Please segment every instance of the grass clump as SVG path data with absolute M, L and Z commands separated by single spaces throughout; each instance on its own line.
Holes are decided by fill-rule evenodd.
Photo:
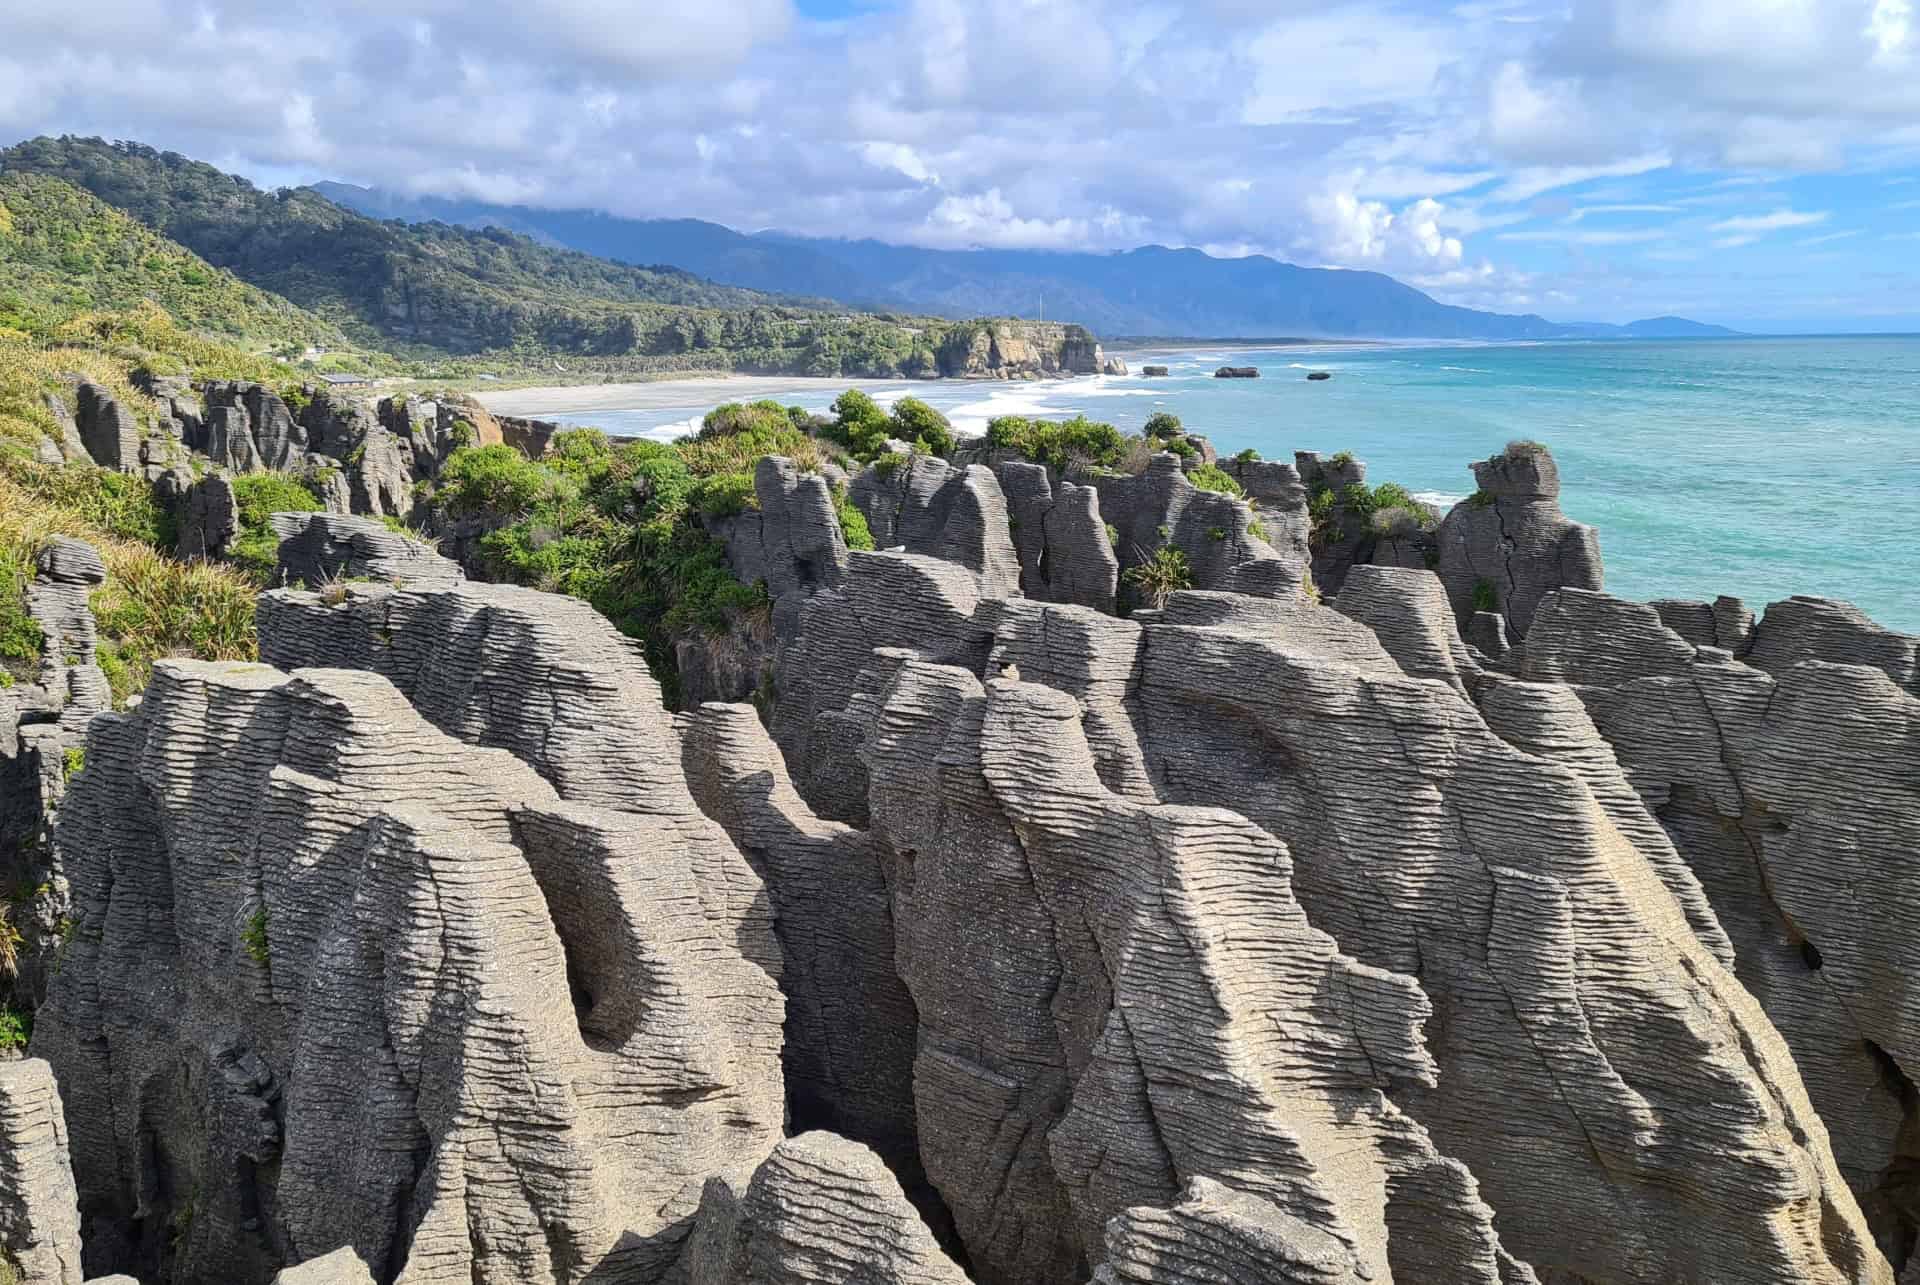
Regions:
M 32 1013 L 8 1004 L 0 1007 L 0 1052 L 22 1052 L 27 1048 L 31 1038 L 33 1023 Z
M 1217 466 L 1208 464 L 1197 467 L 1186 474 L 1187 480 L 1200 489 L 1222 493 L 1237 497 L 1244 497 L 1244 490 L 1238 481 Z
M 1258 451 L 1252 448 L 1247 448 L 1235 454 L 1232 458 L 1236 463 L 1247 464 L 1260 461 L 1261 457 Z
M 63 751 L 63 780 L 68 782 L 85 769 L 86 752 L 83 746 L 70 746 Z
M 1491 492 L 1484 490 L 1478 490 L 1466 500 L 1470 506 L 1476 509 L 1483 509 L 1491 507 L 1496 501 L 1497 497 Z
M 257 657 L 253 602 L 258 585 L 239 569 L 225 565 L 177 562 L 150 543 L 118 534 L 97 524 L 90 509 L 71 505 L 23 482 L 20 467 L 10 462 L 0 467 L 0 566 L 31 568 L 35 554 L 50 536 L 63 535 L 87 541 L 101 553 L 109 575 L 90 600 L 101 636 L 100 663 L 111 683 L 116 704 L 123 706 L 128 696 L 145 686 L 154 661 L 171 655 L 213 660 L 251 660 Z
M 228 549 L 230 561 L 263 585 L 270 584 L 278 567 L 279 537 L 272 529 L 268 518 L 276 512 L 319 512 L 324 507 L 310 489 L 289 474 L 268 472 L 235 476 L 230 480 L 235 494 L 238 530 Z
M 1476 612 L 1494 612 L 1498 610 L 1498 595 L 1496 587 L 1490 580 L 1480 579 L 1472 586 L 1471 605 Z
M 1144 561 L 1126 571 L 1123 578 L 1135 591 L 1141 600 L 1158 610 L 1174 592 L 1190 588 L 1192 584 L 1192 569 L 1186 555 L 1176 547 L 1162 546 Z

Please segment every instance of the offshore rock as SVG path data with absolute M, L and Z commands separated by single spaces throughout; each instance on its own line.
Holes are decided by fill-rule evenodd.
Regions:
M 1527 668 L 1548 667 L 1578 693 L 1638 794 L 1696 873 L 1732 942 L 1738 974 L 1790 1045 L 1840 1165 L 1888 1255 L 1911 1270 L 1920 1229 L 1913 1173 L 1920 1168 L 1920 1103 L 1912 1087 L 1920 1068 L 1915 1016 L 1904 986 L 1886 984 L 1920 967 L 1902 910 L 1920 891 L 1902 854 L 1920 848 L 1920 774 L 1910 749 L 1920 732 L 1920 699 L 1903 684 L 1915 639 L 1880 629 L 1847 605 L 1803 597 L 1772 605 L 1754 632 L 1748 664 L 1721 648 L 1694 650 L 1637 604 L 1564 590 L 1545 601 L 1525 647 Z
M 1506 619 L 1509 636 L 1516 640 L 1525 637 L 1541 599 L 1556 588 L 1601 589 L 1603 568 L 1595 529 L 1569 520 L 1558 507 L 1559 476 L 1551 454 L 1537 443 L 1515 442 L 1503 453 L 1472 465 L 1478 488 L 1476 495 L 1455 505 L 1442 521 L 1436 537 L 1439 548 L 1438 572 L 1459 620 L 1464 624 L 1490 593 L 1495 607 Z
M 37 1058 L 0 1063 L 0 1263 L 11 1270 L 6 1279 L 25 1285 L 82 1285 L 80 1226 L 61 1099 L 48 1063 Z
M 721 1178 L 710 1179 L 700 1207 L 699 1222 L 675 1285 L 967 1285 L 968 1278 L 940 1249 L 886 1166 L 870 1150 L 828 1132 L 808 1132 L 781 1142 L 753 1176 L 743 1195 Z
M 263 1282 L 284 1263 L 347 1244 L 382 1281 L 656 1280 L 678 1256 L 707 1177 L 743 1180 L 777 1138 L 782 1106 L 773 1070 L 780 1001 L 768 968 L 740 954 L 749 921 L 727 907 L 753 898 L 750 872 L 728 891 L 702 883 L 715 849 L 690 807 L 629 780 L 626 812 L 561 798 L 526 762 L 435 730 L 386 679 L 368 673 L 165 661 L 136 713 L 99 719 L 58 838 L 78 890 L 74 942 L 35 1032 L 73 1105 L 74 1147 L 90 1261 L 179 1278 Z
M 1432 1082 L 1433 1068 L 1418 1034 L 1429 1008 L 1413 980 L 1357 964 L 1311 926 L 1289 893 L 1286 847 L 1231 812 L 1136 803 L 1105 788 L 1072 697 L 1044 686 L 1003 679 L 984 686 L 963 670 L 907 660 L 892 678 L 864 752 L 874 784 L 874 834 L 897 860 L 898 959 L 922 1019 L 915 1079 L 922 1155 L 982 1282 L 1078 1280 L 1105 1256 L 1109 1223 L 1135 1207 L 1172 1205 L 1185 1182 L 1208 1177 L 1300 1213 L 1304 1241 L 1331 1249 L 1343 1279 L 1420 1279 L 1415 1265 L 1445 1263 L 1456 1281 L 1532 1281 L 1502 1250 L 1471 1178 L 1383 1095 L 1398 1079 Z

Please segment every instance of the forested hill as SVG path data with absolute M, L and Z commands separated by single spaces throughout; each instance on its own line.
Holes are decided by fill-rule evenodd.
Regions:
M 135 308 L 146 301 L 157 305 L 186 329 L 251 347 L 299 351 L 309 345 L 339 346 L 340 330 L 325 320 L 208 262 L 87 193 L 57 178 L 28 172 L 0 172 L 0 327 L 30 333 L 47 330 L 83 314 Z
M 412 355 L 487 354 L 526 360 L 566 354 L 629 370 L 704 368 L 839 374 L 887 374 L 933 368 L 929 334 L 906 319 L 848 316 L 842 308 L 715 284 L 680 269 L 632 266 L 548 246 L 511 232 L 379 221 L 344 208 L 307 189 L 268 192 L 212 166 L 142 145 L 66 137 L 34 139 L 0 152 L 0 175 L 55 177 L 82 189 L 202 258 L 337 325 L 356 342 Z

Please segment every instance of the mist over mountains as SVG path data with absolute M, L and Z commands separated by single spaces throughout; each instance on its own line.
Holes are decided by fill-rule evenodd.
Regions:
M 321 182 L 313 189 L 341 205 L 378 218 L 504 228 L 559 246 L 631 264 L 670 265 L 720 283 L 775 293 L 834 299 L 855 307 L 957 316 L 1037 314 L 1082 323 L 1104 336 L 1263 338 L 1286 336 L 1505 340 L 1698 337 L 1737 333 L 1672 316 L 1619 324 L 1552 321 L 1536 315 L 1501 314 L 1447 305 L 1383 273 L 1302 267 L 1259 255 L 1225 260 L 1198 250 L 1148 246 L 1116 254 L 1015 250 L 936 250 L 864 240 L 809 238 L 769 232 L 750 235 L 697 219 L 629 219 L 594 211 L 536 209 L 434 197 L 415 197 L 336 182 Z

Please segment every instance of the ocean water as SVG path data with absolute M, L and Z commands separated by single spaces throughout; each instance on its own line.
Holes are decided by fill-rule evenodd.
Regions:
M 862 383 L 884 402 L 909 392 L 942 408 L 962 432 L 978 432 L 996 414 L 1088 415 L 1132 430 L 1157 410 L 1170 410 L 1228 454 L 1250 447 L 1269 458 L 1290 459 L 1294 450 L 1349 451 L 1367 462 L 1370 482 L 1394 480 L 1445 505 L 1475 489 L 1469 465 L 1521 437 L 1547 443 L 1560 465 L 1563 510 L 1599 530 L 1608 590 L 1630 598 L 1740 596 L 1754 608 L 1798 592 L 1851 600 L 1887 627 L 1920 633 L 1920 337 L 1847 337 L 1433 346 L 1335 346 L 1262 350 L 1190 348 L 1123 353 L 1133 372 L 1148 362 L 1170 366 L 1167 378 L 1107 377 L 1016 384 Z M 666 437 L 692 426 L 702 405 L 561 417 L 615 431 Z M 778 399 L 823 410 L 844 384 L 795 380 Z M 1259 366 L 1259 380 L 1215 380 L 1211 371 L 1223 364 Z M 1328 370 L 1331 380 L 1309 382 L 1308 370 Z

